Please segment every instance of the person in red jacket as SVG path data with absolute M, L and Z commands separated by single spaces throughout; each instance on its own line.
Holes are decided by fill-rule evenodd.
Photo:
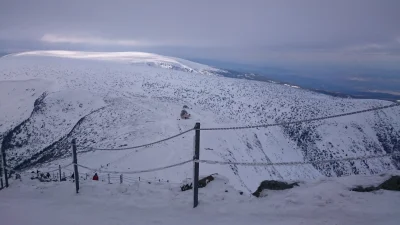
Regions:
M 93 175 L 93 180 L 98 181 L 99 179 L 99 178 L 96 172 L 94 176 Z

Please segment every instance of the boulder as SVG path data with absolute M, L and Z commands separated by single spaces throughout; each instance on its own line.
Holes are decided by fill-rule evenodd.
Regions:
M 253 196 L 260 197 L 261 192 L 266 189 L 269 190 L 284 190 L 293 188 L 295 186 L 299 186 L 298 183 L 289 183 L 280 181 L 270 180 L 266 180 L 262 182 L 258 188 L 253 194 Z

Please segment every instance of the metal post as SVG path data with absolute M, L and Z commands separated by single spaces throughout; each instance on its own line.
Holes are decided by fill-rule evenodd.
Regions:
M 198 190 L 199 172 L 199 162 L 194 162 L 194 176 L 193 189 L 194 197 L 193 208 L 196 208 L 198 204 Z M 195 144 L 195 150 L 193 158 L 195 160 L 199 160 L 200 152 L 200 123 L 196 123 L 195 128 L 195 141 L 194 146 Z
M 76 193 L 79 193 L 79 176 L 77 162 L 77 154 L 76 139 L 74 139 L 72 140 L 73 150 L 73 156 L 74 172 L 74 178 L 76 186 Z
M 4 188 L 3 183 L 3 178 L 2 163 L 2 159 L 1 148 L 0 150 L 0 190 Z
M 123 174 L 121 174 L 120 177 L 120 184 L 124 183 L 123 182 Z
M 110 179 L 110 174 L 108 174 L 108 184 L 111 184 Z
M 5 147 L 3 146 L 1 147 L 2 157 L 3 172 L 5 179 L 5 187 L 7 188 L 9 187 L 8 180 L 7 172 L 8 172 L 6 168 L 7 168 L 6 157 Z
M 2 161 L 1 158 L 2 160 L 1 152 L 0 150 L 0 190 L 4 188 L 3 179 L 2 163 Z
M 62 179 L 61 169 L 61 165 L 59 165 L 59 179 L 60 183 Z

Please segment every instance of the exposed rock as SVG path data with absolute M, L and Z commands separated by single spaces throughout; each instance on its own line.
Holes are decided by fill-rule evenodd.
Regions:
M 299 186 L 297 182 L 293 183 L 290 184 L 285 182 L 272 180 L 266 180 L 262 182 L 258 188 L 253 194 L 253 196 L 260 197 L 261 192 L 265 189 L 272 190 L 281 190 L 290 189 L 294 187 L 295 186 Z
M 351 191 L 362 192 L 371 192 L 379 189 L 375 188 L 377 187 L 372 186 L 366 187 L 358 186 L 352 189 L 351 190 Z
M 214 177 L 211 175 L 208 176 L 203 178 L 199 180 L 199 188 L 207 187 L 205 186 L 210 182 L 214 180 Z M 181 191 L 184 191 L 189 190 L 193 188 L 193 183 L 189 183 L 191 184 L 185 184 L 181 186 Z
M 380 189 L 395 191 L 400 191 L 400 176 L 393 176 L 387 180 L 377 187 Z
M 205 177 L 199 180 L 199 188 L 203 188 L 204 187 L 210 182 L 214 180 L 214 178 L 211 174 L 210 176 Z
M 181 191 L 184 191 L 189 190 L 193 188 L 192 185 L 192 183 L 188 184 L 185 184 L 181 186 Z
M 370 192 L 382 189 L 387 190 L 396 191 L 400 191 L 400 176 L 392 176 L 392 177 L 385 181 L 383 183 L 376 187 L 372 186 L 366 187 L 358 186 L 356 187 L 351 189 L 351 191 L 362 192 Z

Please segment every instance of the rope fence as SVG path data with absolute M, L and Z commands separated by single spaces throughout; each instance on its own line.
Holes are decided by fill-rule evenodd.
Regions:
M 400 106 L 400 103 L 394 103 L 389 105 L 362 110 L 351 112 L 346 113 L 327 116 L 315 118 L 301 120 L 267 124 L 253 125 L 242 126 L 230 127 L 200 128 L 201 129 L 192 128 L 177 134 L 151 143 L 134 146 L 121 148 L 100 148 L 81 146 L 76 146 L 80 148 L 89 149 L 83 152 L 94 151 L 121 151 L 130 150 L 147 147 L 161 143 L 175 138 L 195 130 L 207 131 L 212 130 L 231 130 L 244 129 L 263 128 L 275 126 L 280 126 L 310 122 L 329 119 L 358 114 L 362 113 L 375 111 Z
M 82 148 L 87 148 L 91 150 L 92 151 L 120 151 L 136 149 L 141 148 L 148 147 L 157 144 L 173 139 L 189 132 L 194 130 L 193 128 L 185 131 L 161 140 L 146 144 L 136 146 L 120 148 L 99 148 L 80 146 L 76 146 Z
M 390 105 L 379 107 L 378 107 L 362 110 L 346 113 L 334 115 L 315 118 L 301 120 L 295 121 L 291 121 L 276 123 L 269 124 L 253 125 L 245 126 L 229 127 L 223 128 L 219 127 L 213 128 L 202 128 L 198 130 L 205 130 L 203 131 L 212 130 L 231 130 L 244 129 L 263 128 L 275 126 L 280 126 L 310 122 L 329 119 L 358 114 L 368 112 L 374 111 L 400 106 L 400 103 L 395 103 Z
M 230 165 L 252 166 L 258 166 L 262 167 L 273 166 L 293 166 L 297 165 L 314 164 L 324 164 L 336 162 L 351 161 L 367 160 L 370 159 L 383 158 L 396 156 L 400 156 L 400 152 L 393 152 L 393 153 L 362 156 L 356 157 L 340 158 L 321 160 L 303 161 L 281 162 L 275 162 L 277 163 L 269 162 L 237 162 L 225 161 L 203 160 L 193 160 L 196 162 L 209 164 Z
M 40 172 L 41 176 L 59 171 L 59 181 L 62 181 L 61 169 L 71 172 L 69 178 L 73 179 L 76 185 L 77 194 L 79 190 L 79 179 L 87 180 L 91 180 L 92 176 L 87 173 L 79 174 L 78 167 L 89 171 L 98 175 L 98 180 L 112 184 L 116 183 L 135 184 L 138 182 L 159 183 L 176 184 L 178 183 L 172 183 L 168 180 L 157 179 L 151 180 L 141 178 L 134 175 L 159 171 L 184 165 L 190 163 L 194 163 L 194 177 L 193 181 L 194 195 L 194 208 L 198 203 L 199 171 L 199 164 L 222 165 L 232 165 L 260 167 L 277 166 L 290 166 L 312 164 L 327 164 L 336 162 L 355 161 L 395 157 L 400 156 L 400 152 L 394 152 L 383 154 L 367 155 L 344 158 L 335 158 L 315 160 L 280 162 L 243 162 L 229 161 L 207 160 L 203 160 L 199 158 L 200 144 L 200 131 L 221 130 L 235 130 L 242 129 L 263 128 L 275 126 L 281 126 L 311 122 L 352 115 L 386 109 L 398 106 L 400 106 L 400 103 L 394 103 L 389 105 L 377 107 L 351 112 L 315 118 L 292 121 L 287 121 L 275 123 L 242 126 L 228 127 L 200 128 L 200 123 L 196 123 L 195 127 L 169 137 L 146 144 L 120 148 L 100 148 L 81 146 L 76 145 L 76 139 L 72 140 L 73 150 L 73 162 L 48 171 Z M 128 171 L 123 171 L 105 170 L 102 168 L 92 168 L 88 166 L 77 163 L 77 154 L 93 151 L 118 151 L 133 150 L 152 146 L 178 137 L 195 130 L 195 141 L 194 146 L 195 150 L 193 158 L 166 166 L 147 169 Z M 5 169 L 17 173 L 29 173 L 25 171 L 17 171 L 6 166 Z M 77 153 L 78 147 L 84 150 Z M 71 165 L 75 168 L 72 170 L 68 169 Z M 39 171 L 37 171 L 37 176 L 39 179 Z M 64 178 L 66 180 L 65 171 Z M 74 177 L 75 173 L 78 176 Z
M 98 169 L 94 169 L 89 167 L 78 164 L 76 165 L 79 167 L 89 170 L 93 172 L 99 172 L 111 174 L 135 174 L 153 172 L 163 170 L 170 168 L 180 166 L 189 163 L 193 161 L 193 159 L 189 159 L 191 160 L 188 160 L 174 164 L 162 167 L 155 168 L 151 169 L 140 170 L 132 171 L 110 171 Z
M 324 164 L 336 162 L 355 161 L 384 158 L 388 158 L 396 156 L 400 156 L 400 152 L 391 152 L 393 153 L 359 156 L 355 157 L 339 158 L 318 160 L 306 161 L 275 162 L 238 162 L 226 161 L 204 160 L 198 160 L 192 159 L 169 165 L 150 169 L 131 171 L 115 171 L 96 169 L 91 168 L 83 165 L 77 164 L 76 165 L 98 175 L 99 181 L 111 184 L 118 184 L 122 183 L 127 184 L 135 184 L 138 182 L 152 183 L 171 184 L 181 185 L 182 183 L 171 182 L 168 180 L 164 180 L 156 177 L 152 180 L 135 176 L 129 176 L 129 175 L 145 173 L 158 171 L 183 165 L 189 163 L 199 163 L 219 165 L 230 165 L 251 166 L 258 167 L 281 166 L 291 166 L 311 164 Z M 85 180 L 92 180 L 92 174 L 87 173 L 83 173 L 79 176 Z M 71 163 L 61 167 L 62 169 L 70 172 L 69 178 L 75 171 L 67 168 L 68 167 L 75 164 Z M 59 170 L 60 168 L 57 169 L 41 172 L 41 174 L 51 173 Z M 18 172 L 10 168 L 8 169 L 11 171 Z M 30 173 L 25 171 L 24 173 L 28 174 Z M 63 178 L 66 178 L 65 172 Z
M 93 169 L 89 167 L 78 164 L 76 164 L 80 167 L 96 173 L 111 174 L 136 174 L 145 173 L 163 170 L 170 168 L 175 167 L 186 164 L 191 162 L 195 162 L 209 164 L 230 165 L 253 166 L 265 167 L 272 166 L 291 166 L 295 165 L 316 164 L 321 164 L 337 162 L 352 161 L 356 161 L 372 159 L 383 158 L 387 158 L 395 156 L 400 156 L 400 152 L 391 152 L 393 153 L 370 155 L 354 157 L 339 158 L 319 160 L 303 161 L 276 162 L 238 162 L 226 161 L 204 160 L 192 160 L 194 159 L 184 161 L 179 163 L 173 164 L 167 166 L 150 169 L 143 170 L 129 171 L 115 171 L 105 170 Z M 67 166 L 72 165 L 71 163 Z

